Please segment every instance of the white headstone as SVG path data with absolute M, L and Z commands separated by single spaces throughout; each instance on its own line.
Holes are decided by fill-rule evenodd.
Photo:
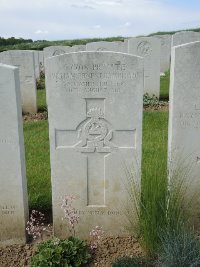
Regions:
M 170 175 L 173 176 L 174 171 L 178 168 L 182 170 L 188 169 L 188 172 L 192 165 L 192 173 L 189 173 L 193 180 L 193 186 L 197 187 L 200 191 L 199 177 L 200 171 L 200 144 L 199 140 L 200 134 L 200 52 L 200 42 L 195 42 L 172 48 L 171 74 L 170 81 L 170 98 L 169 121 L 169 135 L 168 142 L 169 164 Z
M 127 165 L 133 164 L 138 171 L 141 161 L 143 86 L 143 60 L 139 57 L 125 54 L 108 52 L 80 52 L 54 57 L 47 59 L 46 72 L 46 81 L 48 105 L 51 158 L 54 228 L 56 236 L 65 236 L 67 227 L 62 220 L 63 212 L 60 207 L 61 203 L 61 197 L 65 195 L 73 195 L 77 198 L 75 206 L 80 217 L 77 234 L 81 237 L 88 237 L 89 231 L 97 225 L 101 225 L 107 234 L 116 235 L 122 235 L 126 232 L 124 228 L 124 216 L 122 205 L 127 199 L 127 192 L 124 188 L 124 175 L 123 162 Z
M 71 52 L 77 52 L 86 51 L 86 45 L 75 45 L 71 47 Z
M 50 46 L 48 47 L 47 47 L 43 49 L 44 55 L 44 59 L 46 59 L 46 58 L 59 55 L 70 52 L 71 48 L 70 46 Z
M 152 37 L 140 37 L 138 38 L 130 38 L 128 42 L 128 52 L 133 55 L 137 55 L 143 57 L 144 59 L 144 94 L 148 93 L 149 97 L 154 95 L 159 98 L 160 92 L 160 51 L 161 47 L 160 40 L 157 39 Z
M 39 51 L 39 65 L 40 73 L 41 71 L 44 72 L 44 52 L 43 51 Z
M 34 57 L 35 69 L 35 73 L 36 79 L 40 79 L 40 72 L 39 57 L 39 51 L 33 51 L 34 53 Z
M 122 42 L 112 42 L 101 41 L 97 42 L 93 42 L 86 44 L 86 51 L 108 51 L 119 52 L 126 53 L 128 52 L 128 48 L 126 43 Z
M 0 63 L 6 64 L 18 67 L 19 68 L 20 82 L 20 86 L 22 102 L 22 109 L 24 113 L 36 113 L 37 111 L 37 97 L 36 84 L 36 80 L 34 62 L 34 52 L 25 50 L 9 50 L 11 51 L 7 51 L 0 53 Z
M 28 217 L 28 211 L 27 192 L 26 179 L 25 164 L 24 149 L 23 132 L 22 115 L 19 82 L 19 73 L 16 67 L 0 64 L 0 108 L 1 112 L 0 121 L 0 196 L 0 245 L 5 245 L 25 243 L 26 239 L 25 228 Z
M 160 66 L 160 72 L 164 72 L 169 70 L 170 68 L 171 49 L 171 45 L 172 35 L 155 35 L 152 37 L 158 38 L 161 42 L 161 49 Z
M 199 41 L 200 41 L 200 34 L 199 32 L 187 31 L 183 31 L 175 33 L 172 37 L 172 46 L 176 46 L 192 42 Z

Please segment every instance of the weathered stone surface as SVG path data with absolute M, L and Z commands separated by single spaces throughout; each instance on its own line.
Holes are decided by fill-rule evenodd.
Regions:
M 126 54 L 107 52 L 81 52 L 79 53 L 65 54 L 60 56 L 47 59 L 46 63 L 46 82 L 48 105 L 49 129 L 51 157 L 54 226 L 56 236 L 64 237 L 69 227 L 62 221 L 63 213 L 61 209 L 61 197 L 65 195 L 74 195 L 77 199 L 74 204 L 80 219 L 77 229 L 77 235 L 81 237 L 88 237 L 89 231 L 97 225 L 102 226 L 106 234 L 117 235 L 123 235 L 125 231 L 124 206 L 127 200 L 127 192 L 124 187 L 125 181 L 124 165 L 134 164 L 135 171 L 139 171 L 141 162 L 142 123 L 143 67 L 143 60 L 139 57 Z M 137 177 L 139 183 L 141 177 Z
M 176 46 L 192 42 L 199 41 L 200 41 L 200 34 L 199 32 L 187 31 L 183 31 L 175 33 L 172 37 L 172 46 Z
M 87 44 L 86 47 L 86 51 L 108 51 L 119 52 L 126 53 L 128 52 L 128 48 L 127 43 L 121 42 L 111 42 L 101 41 L 99 42 L 92 42 Z
M 0 196 L 0 245 L 5 245 L 25 243 L 26 238 L 25 235 L 25 225 L 28 218 L 27 187 L 26 182 L 25 162 L 24 153 L 23 129 L 21 104 L 19 84 L 19 73 L 17 68 L 15 67 L 0 64 L 0 108 L 1 112 L 0 121 Z
M 144 59 L 144 93 L 148 93 L 150 97 L 151 96 L 156 95 L 154 96 L 159 97 L 160 93 L 160 51 L 161 47 L 160 40 L 157 39 L 152 37 L 142 37 L 138 38 L 130 38 L 128 42 L 128 52 L 133 55 L 137 55 L 143 57 Z
M 168 142 L 169 164 L 170 175 L 172 179 L 175 171 L 179 170 L 179 178 L 182 178 L 184 173 L 189 173 L 188 181 L 188 185 L 192 192 L 195 187 L 200 193 L 200 181 L 199 177 L 200 171 L 200 144 L 199 140 L 200 132 L 200 58 L 200 42 L 191 43 L 172 48 L 171 74 L 170 89 L 170 98 L 169 121 L 169 135 Z
M 40 79 L 40 73 L 39 58 L 39 51 L 33 51 L 34 53 L 34 57 L 35 69 L 35 73 L 36 79 Z
M 86 51 L 86 45 L 75 45 L 71 47 L 71 52 L 77 52 Z
M 39 53 L 39 65 L 40 73 L 41 71 L 44 72 L 44 52 L 42 51 L 38 51 Z
M 71 51 L 71 47 L 69 46 L 50 46 L 48 47 L 47 47 L 43 49 L 44 55 L 44 59 L 48 58 L 49 57 L 60 55 Z
M 171 45 L 172 35 L 155 35 L 152 37 L 157 38 L 161 41 L 161 46 L 160 63 L 160 72 L 164 72 L 169 70 L 170 68 L 171 49 Z
M 36 79 L 40 79 L 40 74 L 39 59 L 39 51 L 31 50 L 28 51 L 32 51 L 34 54 L 34 60 L 35 74 Z
M 34 52 L 25 50 L 9 50 L 11 51 L 7 51 L 0 53 L 0 63 L 6 64 L 18 67 L 19 68 L 20 82 L 20 87 L 22 102 L 22 109 L 24 113 L 36 113 L 37 111 L 36 78 L 35 73 L 34 56 Z

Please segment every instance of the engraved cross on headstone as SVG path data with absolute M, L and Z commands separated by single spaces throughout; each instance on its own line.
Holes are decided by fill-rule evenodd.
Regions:
M 110 153 L 118 150 L 119 149 L 133 149 L 135 144 L 135 135 L 136 131 L 135 129 L 123 130 L 112 129 L 111 125 L 105 118 L 105 110 L 102 110 L 102 105 L 97 105 L 97 103 L 94 103 L 93 108 L 88 108 L 87 99 L 85 99 L 86 103 L 86 119 L 79 124 L 75 129 L 67 129 L 63 130 L 59 129 L 55 129 L 55 145 L 56 149 L 73 149 L 78 152 L 86 156 L 87 166 L 87 206 L 97 206 L 106 206 L 105 186 L 106 182 L 106 171 L 105 167 L 106 163 L 106 157 L 108 157 Z M 126 139 L 130 145 L 120 144 L 121 137 Z M 111 141 L 115 140 L 112 135 L 116 136 L 116 144 Z

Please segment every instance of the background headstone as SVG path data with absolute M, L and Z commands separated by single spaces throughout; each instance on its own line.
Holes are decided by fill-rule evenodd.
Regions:
M 0 53 L 0 63 L 6 64 L 18 67 L 19 68 L 20 82 L 20 87 L 22 102 L 22 109 L 24 113 L 36 113 L 37 111 L 37 99 L 36 82 L 34 58 L 34 52 L 25 50 L 9 50 L 11 51 L 7 51 Z
M 77 52 L 86 51 L 86 45 L 75 45 L 71 47 L 71 52 Z
M 61 197 L 65 195 L 73 195 L 77 198 L 75 204 L 80 220 L 76 234 L 81 237 L 88 237 L 89 231 L 97 225 L 102 226 L 107 235 L 123 235 L 126 231 L 124 230 L 125 224 L 123 204 L 127 201 L 127 192 L 124 187 L 125 174 L 122 163 L 134 165 L 136 171 L 140 172 L 141 156 L 142 128 L 143 83 L 143 60 L 139 57 L 126 54 L 107 52 L 80 52 L 49 58 L 46 62 L 46 82 L 48 105 L 49 129 L 51 157 L 52 184 L 54 227 L 55 235 L 61 237 L 65 236 L 67 227 L 62 220 L 63 214 L 61 208 Z
M 132 54 L 133 55 L 137 55 L 144 58 L 144 94 L 148 93 L 149 97 L 154 95 L 159 98 L 160 92 L 160 53 L 161 45 L 160 40 L 157 39 L 152 37 L 139 37 L 137 38 L 130 38 L 128 42 L 128 53 Z
M 46 58 L 59 55 L 70 52 L 71 51 L 71 47 L 69 46 L 51 46 L 47 47 L 43 49 L 44 55 L 44 59 L 46 59 Z
M 39 63 L 40 73 L 41 71 L 44 72 L 44 52 L 43 51 L 39 51 Z
M 39 51 L 33 51 L 34 53 L 34 57 L 35 69 L 35 73 L 36 79 L 40 79 L 40 72 L 39 57 Z
M 161 41 L 161 46 L 160 63 L 160 72 L 164 72 L 169 70 L 170 68 L 171 49 L 171 45 L 172 35 L 155 35 L 152 37 L 157 38 Z
M 186 170 L 190 175 L 189 179 L 192 184 L 188 184 L 189 189 L 192 191 L 194 187 L 200 191 L 200 144 L 199 140 L 200 134 L 200 52 L 200 41 L 188 44 L 179 46 L 172 48 L 171 74 L 170 81 L 170 98 L 169 121 L 168 154 L 170 175 L 173 179 L 173 174 L 178 168 L 181 170 Z M 189 173 L 190 168 L 192 172 Z
M 192 42 L 199 41 L 200 41 L 200 34 L 199 32 L 187 31 L 183 31 L 175 33 L 172 37 L 172 46 L 176 46 Z
M 93 42 L 86 44 L 86 51 L 109 51 L 118 52 L 127 53 L 128 51 L 127 43 L 121 42 L 112 42 L 100 41 L 98 42 Z
M 21 102 L 19 84 L 19 73 L 17 68 L 15 67 L 0 64 L 0 108 L 1 112 L 0 121 L 0 196 L 0 245 L 8 245 L 25 243 L 26 239 L 25 231 L 26 223 L 28 219 L 28 213 L 27 190 L 26 182 L 25 161 L 24 152 L 23 129 L 22 119 Z

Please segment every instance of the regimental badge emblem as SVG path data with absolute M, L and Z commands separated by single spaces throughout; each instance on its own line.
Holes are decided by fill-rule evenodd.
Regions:
M 66 53 L 65 51 L 61 49 L 58 49 L 54 51 L 53 56 L 54 56 L 60 55 Z
M 143 41 L 139 43 L 137 47 L 137 52 L 138 50 L 139 55 L 144 56 L 149 56 L 152 52 L 151 44 L 147 41 Z
M 78 131 L 78 138 L 80 141 L 76 146 L 76 150 L 80 152 L 84 152 L 86 153 L 90 152 L 109 153 L 115 148 L 111 141 L 113 134 L 113 132 L 111 128 L 110 130 L 109 123 L 104 119 L 104 114 L 100 108 L 91 108 L 87 113 L 87 119 L 80 125 L 80 129 Z

